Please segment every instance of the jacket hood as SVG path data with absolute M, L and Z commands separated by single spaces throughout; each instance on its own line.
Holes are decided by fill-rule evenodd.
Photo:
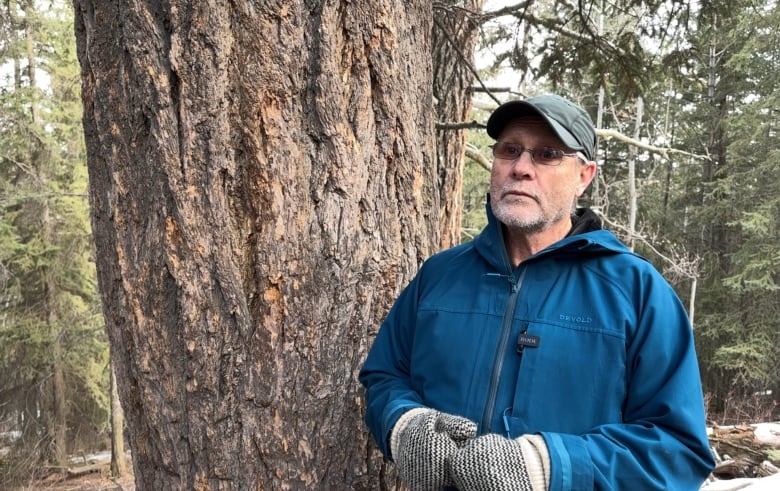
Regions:
M 602 228 L 601 221 L 595 212 L 588 208 L 578 208 L 572 216 L 572 229 L 566 237 L 533 255 L 530 260 L 553 253 L 560 254 L 592 255 L 624 253 L 630 253 L 629 249 L 610 232 Z M 489 200 L 486 206 L 488 224 L 474 240 L 474 245 L 479 254 L 499 271 L 511 271 L 512 267 L 503 241 L 503 224 L 494 216 Z
M 572 228 L 567 236 L 572 236 L 602 229 L 602 224 L 600 219 L 597 214 L 588 208 L 577 208 L 572 216 Z

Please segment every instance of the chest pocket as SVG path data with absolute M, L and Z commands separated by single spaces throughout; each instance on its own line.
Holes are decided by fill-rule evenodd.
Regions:
M 506 408 L 506 422 L 513 437 L 528 432 L 548 431 L 581 434 L 600 424 L 622 422 L 622 408 L 626 393 L 626 363 L 625 341 L 619 332 L 599 328 L 580 319 L 573 319 L 567 323 L 529 323 L 523 341 L 522 356 L 511 407 Z

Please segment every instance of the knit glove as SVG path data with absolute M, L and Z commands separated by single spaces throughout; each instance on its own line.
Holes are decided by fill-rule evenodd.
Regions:
M 468 419 L 427 408 L 415 408 L 403 414 L 393 428 L 390 441 L 391 453 L 398 469 L 399 475 L 412 491 L 437 490 L 454 484 L 448 473 L 447 462 L 449 457 L 470 438 L 476 436 L 477 425 Z
M 550 464 L 549 453 L 543 438 L 539 435 L 525 435 L 515 439 L 509 439 L 496 434 L 488 434 L 471 440 L 450 456 L 450 473 L 455 485 L 462 491 L 548 491 L 550 476 Z

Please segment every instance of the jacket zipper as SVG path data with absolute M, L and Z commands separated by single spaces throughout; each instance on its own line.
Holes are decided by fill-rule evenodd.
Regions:
M 511 292 L 502 322 L 502 332 L 494 359 L 486 403 L 483 414 L 480 430 L 481 434 L 485 434 L 489 432 L 492 425 L 492 416 L 494 411 L 501 374 L 504 360 L 504 356 L 511 333 L 514 315 L 520 289 L 527 269 L 524 266 L 518 273 L 509 277 L 511 288 Z

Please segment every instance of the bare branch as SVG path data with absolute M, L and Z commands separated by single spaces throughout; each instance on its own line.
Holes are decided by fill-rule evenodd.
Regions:
M 482 167 L 486 170 L 490 171 L 492 167 L 492 163 L 488 159 L 483 156 L 475 146 L 471 144 L 467 144 L 465 148 L 465 155 L 472 160 Z
M 679 154 L 694 158 L 701 160 L 711 160 L 711 157 L 703 155 L 699 155 L 677 149 L 665 147 L 659 147 L 647 144 L 636 139 L 630 137 L 611 129 L 595 129 L 597 136 L 607 139 L 614 138 L 625 143 L 650 152 L 658 154 L 667 159 L 670 159 L 670 154 Z
M 620 230 L 631 239 L 638 240 L 660 258 L 668 264 L 668 269 L 676 275 L 683 278 L 694 279 L 698 278 L 699 270 L 699 265 L 702 259 L 697 256 L 690 257 L 686 254 L 681 254 L 673 253 L 672 258 L 660 252 L 644 235 L 634 232 L 633 233 L 627 228 L 611 220 L 605 215 L 597 210 L 595 210 L 603 220 L 612 227 Z
M 472 107 L 478 109 L 489 112 L 491 112 L 496 109 L 496 105 L 490 103 L 484 102 L 482 102 L 478 100 L 472 100 Z
M 615 139 L 643 150 L 660 155 L 666 159 L 670 159 L 672 154 L 682 155 L 701 160 L 711 160 L 712 158 L 708 155 L 700 155 L 673 148 L 665 147 L 660 147 L 648 144 L 611 129 L 595 129 L 596 136 L 606 139 Z M 435 126 L 437 130 L 485 129 L 485 125 L 473 120 L 468 122 L 437 122 Z M 475 103 L 474 106 L 478 108 L 490 111 L 495 107 L 482 104 Z
M 35 179 L 35 180 L 39 180 L 36 172 L 33 166 L 24 162 L 19 161 L 15 159 L 9 155 L 5 154 L 0 154 L 0 158 L 8 161 L 12 163 L 22 171 L 26 174 Z
M 505 92 L 514 93 L 513 89 L 509 87 L 490 87 L 482 86 L 480 87 L 472 87 L 472 91 L 477 92 Z
M 490 12 L 485 12 L 481 14 L 481 18 L 482 22 L 488 21 L 507 15 L 513 16 L 517 17 L 518 12 L 522 11 L 524 12 L 529 6 L 532 2 L 526 1 L 513 5 L 509 6 Z
M 485 125 L 476 121 L 472 121 L 468 122 L 437 122 L 434 127 L 438 130 L 450 130 L 473 129 L 484 129 Z

